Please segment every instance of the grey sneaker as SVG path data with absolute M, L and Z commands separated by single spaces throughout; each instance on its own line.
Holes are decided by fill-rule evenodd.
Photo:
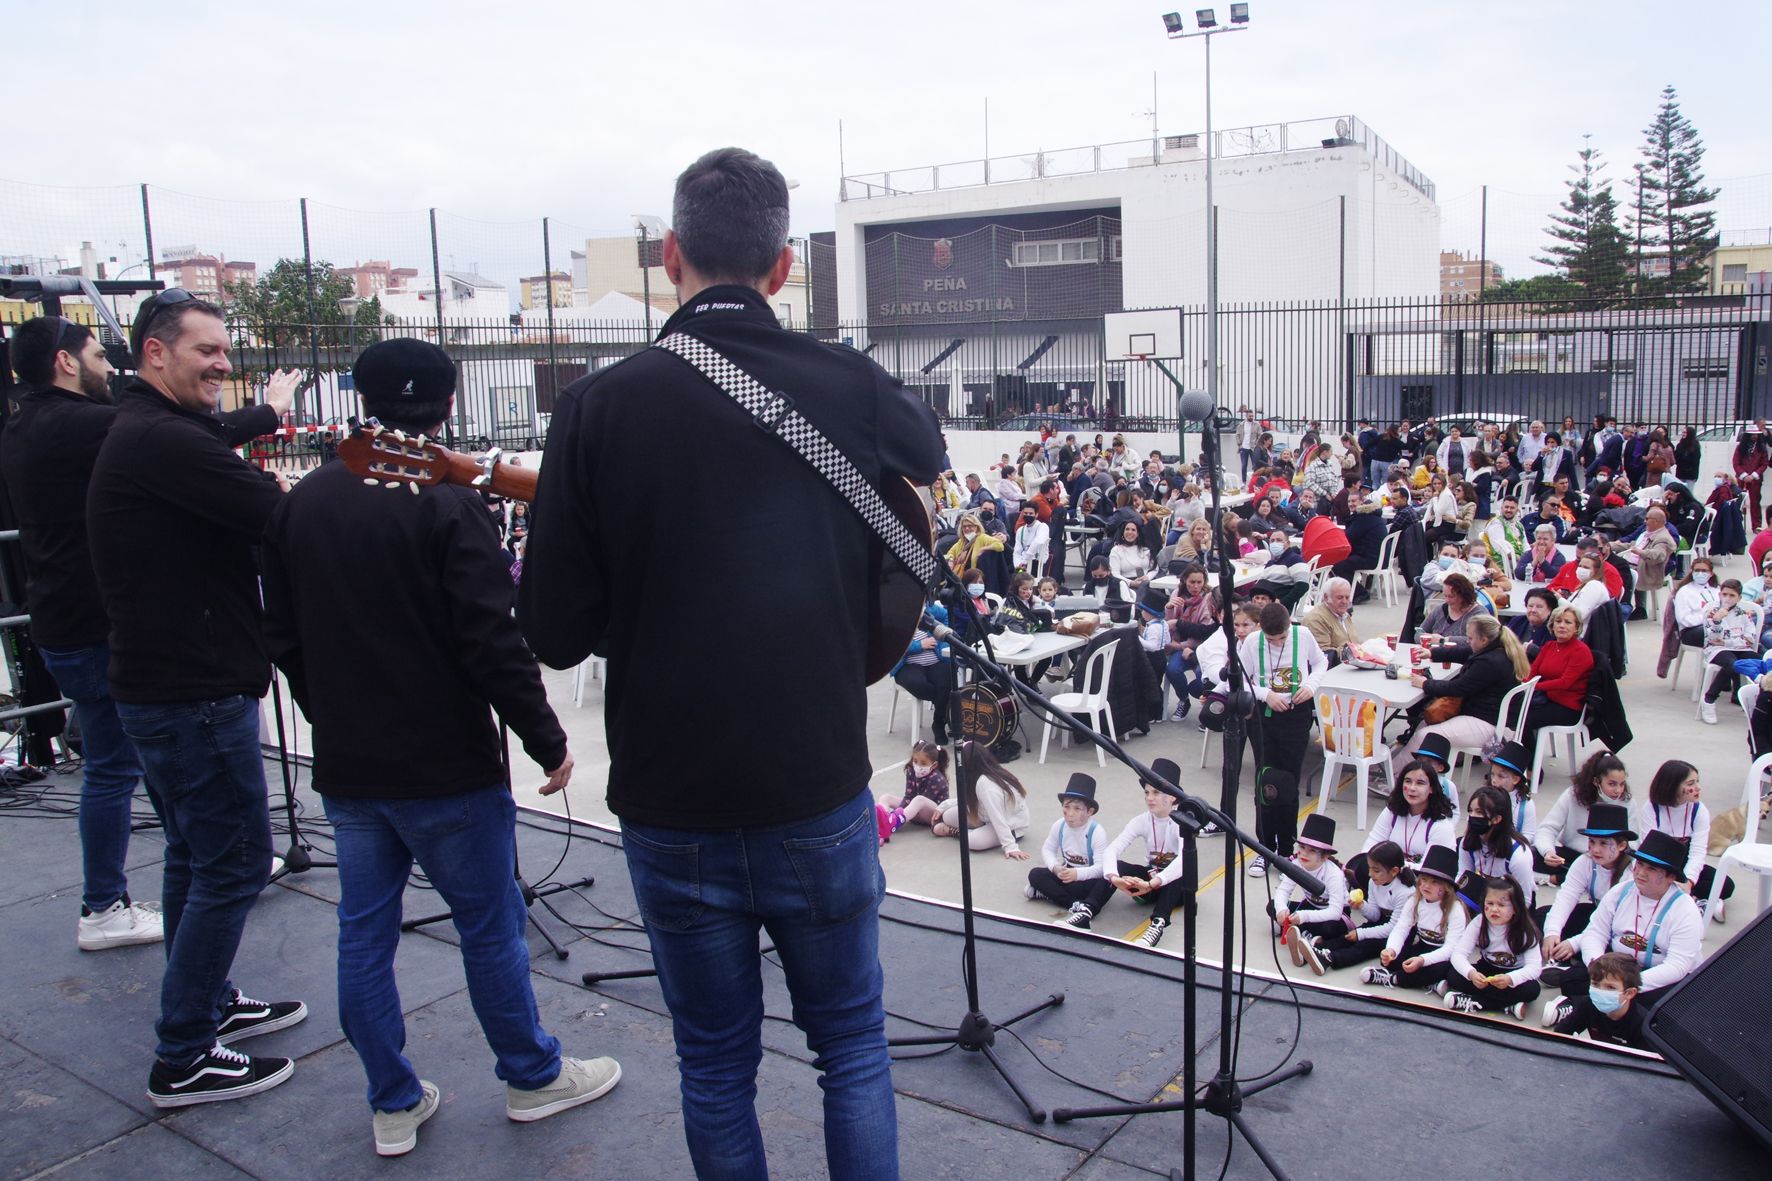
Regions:
M 622 1073 L 620 1065 L 613 1058 L 577 1059 L 562 1056 L 560 1073 L 554 1081 L 537 1090 L 522 1090 L 507 1085 L 507 1117 L 513 1121 L 533 1122 L 602 1097 L 618 1083 Z
M 436 1084 L 420 1079 L 423 1094 L 419 1102 L 411 1108 L 402 1111 L 373 1113 L 373 1124 L 376 1154 L 383 1156 L 397 1156 L 406 1154 L 416 1147 L 418 1139 L 418 1128 L 436 1113 L 440 1106 L 440 1092 Z

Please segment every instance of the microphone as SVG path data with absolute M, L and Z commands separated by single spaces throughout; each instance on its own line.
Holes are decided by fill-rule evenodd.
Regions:
M 947 641 L 953 639 L 956 635 L 954 629 L 946 625 L 936 622 L 933 626 L 931 633 L 932 636 L 939 641 Z
M 1216 411 L 1216 405 L 1210 394 L 1202 389 L 1192 389 L 1185 392 L 1181 399 L 1180 408 L 1183 419 L 1187 421 L 1199 422 L 1211 419 Z

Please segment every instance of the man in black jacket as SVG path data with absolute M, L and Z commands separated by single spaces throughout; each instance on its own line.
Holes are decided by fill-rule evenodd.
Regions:
M 343 1029 L 367 1071 L 377 1154 L 400 1155 L 416 1146 L 418 1126 L 438 1109 L 438 1088 L 420 1079 L 404 1055 L 405 1033 L 394 973 L 402 889 L 415 859 L 452 911 L 475 1011 L 507 1087 L 507 1115 L 521 1122 L 542 1118 L 606 1094 L 621 1076 L 614 1060 L 562 1058 L 558 1041 L 541 1028 L 529 976 L 525 905 L 515 877 L 515 811 L 494 710 L 548 774 L 542 795 L 564 789 L 574 768 L 565 735 L 546 699 L 540 673 L 511 615 L 513 590 L 498 531 L 475 490 L 455 485 L 372 487 L 334 460 L 307 476 L 274 512 L 263 555 L 267 643 L 313 729 L 313 780 L 335 829 L 339 878 L 339 1006 Z M 436 435 L 448 415 L 456 379 L 454 363 L 438 346 L 410 338 L 372 344 L 358 359 L 352 376 L 366 413 L 391 429 Z
M 123 730 L 140 754 L 144 781 L 164 824 L 163 912 L 167 960 L 148 1097 L 161 1108 L 236 1098 L 279 1086 L 294 1070 L 287 1057 L 249 1057 L 230 1048 L 230 1043 L 294 1025 L 308 1012 L 299 1001 L 261 1002 L 242 995 L 227 979 L 249 909 L 269 878 L 272 850 L 257 708 L 271 676 L 260 630 L 256 547 L 287 483 L 249 464 L 230 448 L 229 429 L 214 413 L 230 372 L 229 337 L 218 309 L 176 288 L 145 301 L 131 333 L 139 374 L 124 387 L 116 417 L 94 463 L 86 515 L 94 573 L 110 627 L 109 685 Z
M 42 316 L 19 326 L 12 337 L 14 368 L 31 389 L 15 398 L 0 445 L 0 472 L 20 527 L 33 641 L 62 692 L 73 700 L 80 727 L 83 768 L 79 816 L 84 882 L 77 941 L 83 951 L 161 941 L 163 928 L 160 912 L 131 902 L 124 868 L 131 829 L 131 802 L 141 772 L 136 752 L 122 731 L 107 683 L 109 627 L 92 570 L 86 523 L 87 492 L 98 451 L 117 413 L 108 383 L 113 370 L 98 339 L 86 327 L 58 316 Z M 291 402 L 298 375 L 280 373 L 270 382 L 265 404 L 224 416 L 232 443 L 274 430 Z
M 796 1015 L 823 1072 L 824 1132 L 832 1177 L 896 1178 L 896 1125 L 883 1028 L 877 910 L 883 889 L 869 781 L 864 667 L 876 540 L 851 506 L 804 461 L 683 360 L 655 347 L 568 387 L 555 406 L 519 596 L 519 619 L 538 657 L 567 668 L 594 652 L 607 658 L 608 803 L 622 821 L 626 856 L 677 1037 L 686 1139 L 702 1176 L 764 1176 L 767 1169 L 753 1102 L 763 1009 L 757 930 L 765 927 L 781 956 Z M 680 175 L 663 260 L 683 304 L 662 331 L 700 339 L 794 405 L 869 480 L 931 482 L 943 460 L 935 415 L 862 353 L 782 330 L 767 301 L 790 269 L 787 186 L 773 165 L 737 148 L 708 153 Z M 720 454 L 722 462 L 760 477 L 723 507 L 723 526 L 697 542 L 697 563 L 721 581 L 721 609 L 709 612 L 703 578 L 685 577 L 681 545 L 651 514 L 633 512 L 631 488 L 653 476 L 634 439 L 666 437 L 687 454 Z M 711 702 L 693 684 L 712 656 L 739 679 L 734 691 Z

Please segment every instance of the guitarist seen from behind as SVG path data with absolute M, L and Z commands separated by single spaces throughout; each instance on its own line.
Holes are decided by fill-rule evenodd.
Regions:
M 682 358 L 652 347 L 563 390 L 551 422 L 519 596 L 519 620 L 539 659 L 565 669 L 596 653 L 607 658 L 608 806 L 622 819 L 626 857 L 674 1025 L 688 1149 L 700 1176 L 765 1176 L 764 1150 L 753 1101 L 763 1010 L 758 928 L 776 945 L 821 1081 L 830 1177 L 897 1178 L 894 1101 L 884 1037 L 877 911 L 883 888 L 868 780 L 866 657 L 883 548 L 853 507 L 803 459 Z M 662 328 L 702 342 L 792 404 L 874 485 L 906 479 L 927 486 L 944 464 L 936 416 L 866 355 L 782 328 L 769 302 L 791 269 L 788 188 L 776 167 L 747 151 L 723 148 L 704 155 L 678 177 L 663 263 L 682 305 Z M 746 494 L 722 502 L 723 525 L 686 550 L 631 493 L 659 477 L 644 439 L 671 439 L 674 451 L 743 475 Z M 721 585 L 721 611 L 707 611 L 709 578 Z

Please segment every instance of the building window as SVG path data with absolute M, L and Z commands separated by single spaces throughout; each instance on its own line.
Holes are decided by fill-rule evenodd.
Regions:
M 1635 373 L 1636 365 L 1636 358 L 1622 358 L 1612 359 L 1596 358 L 1590 362 L 1590 372 L 1609 373 L 1616 375 L 1631 375 Z
M 1123 235 L 1112 235 L 1109 240 L 1109 262 L 1119 262 L 1123 260 Z
M 1013 264 L 1018 267 L 1088 263 L 1100 262 L 1100 238 L 1050 241 L 1030 241 L 1013 244 Z
M 1747 282 L 1747 264 L 1742 263 L 1738 264 L 1724 264 L 1722 268 L 1722 282 L 1730 284 L 1741 284 Z
M 1682 365 L 1682 377 L 1688 380 L 1722 380 L 1730 377 L 1730 360 L 1726 357 L 1693 357 L 1685 360 Z

